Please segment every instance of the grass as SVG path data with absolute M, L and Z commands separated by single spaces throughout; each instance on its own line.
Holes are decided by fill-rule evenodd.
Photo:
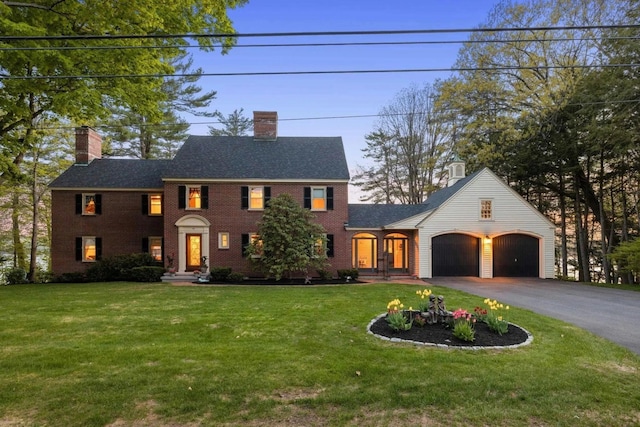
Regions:
M 100 283 L 64 285 L 25 285 L 0 287 L 0 344 L 0 426 L 320 426 L 397 426 L 406 425 L 551 426 L 623 426 L 640 424 L 640 358 L 629 351 L 574 326 L 511 306 L 509 320 L 529 330 L 535 336 L 532 345 L 509 351 L 448 350 L 386 342 L 366 333 L 366 325 L 396 297 L 406 304 L 417 304 L 416 285 L 386 284 L 304 287 L 215 286 L 181 287 L 163 284 Z M 455 290 L 433 287 L 434 293 L 445 295 L 448 308 L 462 307 L 472 311 L 482 300 Z

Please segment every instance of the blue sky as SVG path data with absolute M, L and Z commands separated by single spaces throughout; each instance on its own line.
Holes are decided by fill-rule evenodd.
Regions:
M 289 119 L 346 116 L 371 116 L 376 114 L 401 90 L 415 84 L 431 83 L 438 78 L 446 78 L 450 73 L 419 73 L 349 74 L 332 75 L 202 77 L 199 83 L 204 89 L 217 91 L 217 98 L 211 106 L 226 115 L 242 107 L 247 117 L 255 110 L 277 111 L 279 117 L 278 134 L 284 136 L 342 136 L 350 170 L 366 163 L 361 151 L 366 145 L 364 136 L 375 129 L 376 117 L 317 120 L 293 120 Z M 256 33 L 444 29 L 470 29 L 484 23 L 497 0 L 462 0 L 458 1 L 406 0 L 399 2 L 372 0 L 311 1 L 297 0 L 255 0 L 230 13 L 237 33 Z M 454 66 L 460 44 L 427 44 L 423 45 L 250 48 L 235 47 L 226 55 L 194 51 L 194 63 L 206 73 L 333 70 L 404 69 L 447 68 Z M 254 38 L 240 38 L 239 44 L 326 42 L 415 41 L 466 40 L 468 33 L 448 34 Z M 207 124 L 192 124 L 190 132 L 194 134 L 207 134 Z M 190 122 L 202 122 L 208 119 L 187 117 Z

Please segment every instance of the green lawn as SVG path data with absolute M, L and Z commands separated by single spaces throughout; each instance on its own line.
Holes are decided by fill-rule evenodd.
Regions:
M 534 334 L 533 344 L 515 350 L 499 351 L 449 350 L 386 342 L 366 333 L 367 322 L 385 310 L 388 302 L 397 297 L 408 305 L 417 305 L 416 285 L 384 284 L 304 287 L 214 286 L 175 286 L 163 284 L 100 283 L 96 284 L 0 286 L 0 345 L 0 427 L 9 426 L 316 426 L 448 426 L 627 426 L 640 424 L 640 358 L 620 347 L 571 325 L 512 307 L 508 319 Z M 471 310 L 483 302 L 480 298 L 452 290 L 434 287 L 433 292 L 445 295 L 448 308 L 462 307 Z

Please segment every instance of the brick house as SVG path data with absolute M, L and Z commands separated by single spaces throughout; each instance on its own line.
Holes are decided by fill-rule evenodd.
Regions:
M 52 182 L 52 262 L 54 274 L 83 270 L 101 256 L 148 252 L 161 261 L 172 255 L 179 273 L 198 269 L 201 256 L 206 256 L 210 267 L 227 267 L 250 276 L 256 275 L 242 250 L 256 234 L 258 222 L 269 199 L 283 193 L 290 194 L 314 214 L 327 233 L 327 252 L 332 269 L 358 268 L 361 275 L 434 277 L 439 276 L 475 276 L 483 278 L 506 276 L 554 277 L 554 225 L 487 168 L 466 177 L 464 163 L 455 158 L 449 166 L 448 186 L 432 194 L 424 203 L 416 205 L 348 204 L 349 173 L 341 137 L 282 137 L 277 135 L 277 112 L 254 112 L 254 137 L 190 136 L 172 160 L 142 160 L 101 158 L 101 137 L 89 127 L 78 128 L 76 134 L 76 163 Z
M 277 135 L 277 112 L 256 112 L 254 116 L 255 135 L 251 137 L 190 136 L 172 160 L 146 160 L 101 158 L 101 137 L 88 126 L 76 130 L 76 163 L 51 183 L 52 197 L 52 262 L 54 273 L 82 271 L 99 257 L 130 253 L 149 252 L 161 262 L 172 256 L 179 273 L 199 268 L 201 256 L 207 256 L 209 266 L 223 266 L 248 275 L 256 275 L 242 250 L 254 236 L 265 205 L 269 199 L 283 193 L 290 194 L 314 213 L 316 222 L 322 225 L 327 233 L 327 251 L 332 269 L 350 268 L 345 227 L 348 213 L 348 190 L 349 174 L 341 137 L 281 137 Z

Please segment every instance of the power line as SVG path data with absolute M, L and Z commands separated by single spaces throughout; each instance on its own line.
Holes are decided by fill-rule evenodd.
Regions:
M 336 42 L 314 43 L 284 43 L 254 44 L 238 44 L 233 46 L 233 49 L 242 48 L 320 47 L 380 46 L 425 45 L 460 44 L 501 43 L 554 42 L 583 41 L 606 40 L 639 40 L 640 36 L 612 36 L 610 37 L 605 36 L 601 37 L 560 38 L 520 39 L 463 40 L 443 40 L 376 42 Z M 150 49 L 174 49 L 179 46 L 160 46 L 126 45 L 124 46 L 112 45 L 106 46 L 55 46 L 33 47 L 0 47 L 0 51 L 8 52 L 19 51 L 40 51 L 44 50 L 49 51 L 84 50 L 127 50 Z M 201 45 L 180 45 L 179 48 L 201 48 Z M 218 48 L 223 48 L 224 46 L 215 44 L 211 47 Z
M 93 75 L 64 75 L 0 76 L 0 80 L 27 80 L 94 79 L 162 78 L 177 77 L 224 77 L 257 76 L 331 75 L 350 74 L 374 74 L 397 73 L 418 73 L 441 72 L 467 72 L 486 71 L 539 70 L 571 69 L 612 68 L 631 68 L 640 66 L 636 63 L 629 63 L 625 64 L 592 64 L 531 66 L 527 67 L 517 66 L 441 68 L 395 69 L 342 70 L 320 70 L 298 71 L 272 71 L 250 72 L 204 73 L 185 73 L 171 74 L 167 73 L 149 74 L 115 74 Z
M 31 41 L 54 40 L 99 40 L 122 39 L 181 39 L 190 38 L 194 39 L 243 38 L 266 37 L 296 37 L 305 36 L 309 37 L 324 36 L 347 36 L 380 35 L 425 34 L 472 33 L 514 32 L 537 31 L 584 30 L 628 29 L 640 28 L 640 24 L 616 24 L 612 25 L 551 26 L 533 27 L 509 27 L 458 29 L 429 29 L 407 30 L 382 30 L 360 31 L 334 31 L 312 32 L 289 32 L 267 33 L 223 33 L 201 34 L 137 34 L 122 35 L 118 34 L 94 35 L 55 35 L 33 36 L 0 36 L 0 41 Z

